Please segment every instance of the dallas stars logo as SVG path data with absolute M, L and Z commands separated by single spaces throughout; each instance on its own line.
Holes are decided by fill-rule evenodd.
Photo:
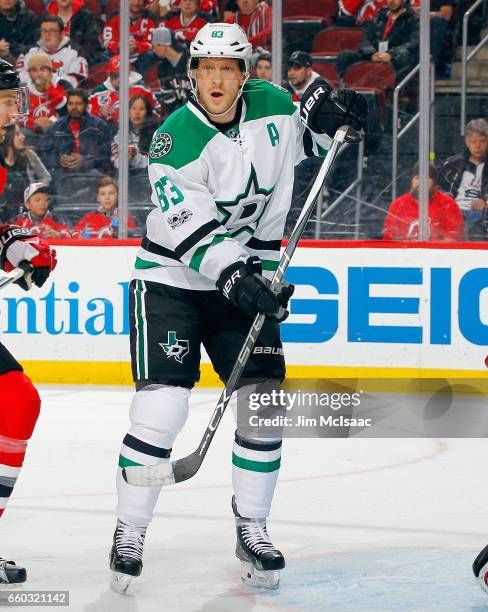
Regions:
M 220 222 L 229 229 L 237 229 L 239 234 L 242 231 L 248 231 L 253 234 L 261 218 L 266 210 L 274 190 L 274 186 L 269 189 L 260 187 L 254 166 L 251 163 L 251 172 L 246 186 L 243 192 L 231 201 L 216 201 L 216 205 L 221 215 Z
M 184 358 L 189 352 L 189 340 L 181 340 L 176 337 L 176 331 L 168 331 L 168 339 L 167 343 L 159 343 L 159 344 L 165 353 L 168 358 L 173 357 L 177 362 L 182 363 Z

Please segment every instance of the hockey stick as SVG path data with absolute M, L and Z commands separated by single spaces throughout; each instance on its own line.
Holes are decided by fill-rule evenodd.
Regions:
M 32 267 L 30 263 L 26 261 L 20 262 L 18 267 L 5 274 L 3 277 L 0 277 L 0 290 L 19 279 L 26 274 L 30 274 L 32 271 Z
M 187 456 L 177 460 L 163 464 L 148 466 L 129 466 L 122 469 L 123 477 L 129 484 L 139 486 L 164 486 L 184 481 L 194 476 L 200 467 L 222 417 L 250 356 L 262 327 L 265 319 L 265 314 L 258 314 L 255 318 L 224 389 L 219 399 L 203 437 L 196 451 Z M 354 132 L 351 128 L 345 126 L 338 129 L 307 198 L 287 245 L 281 257 L 278 267 L 271 280 L 271 289 L 280 283 L 285 273 L 305 227 L 314 209 L 316 200 L 329 174 L 335 158 L 349 131 Z

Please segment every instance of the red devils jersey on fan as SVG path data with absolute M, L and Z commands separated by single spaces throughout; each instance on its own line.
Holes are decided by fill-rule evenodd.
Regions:
M 66 92 L 60 85 L 52 84 L 44 93 L 40 92 L 29 82 L 29 114 L 25 122 L 26 127 L 34 131 L 38 129 L 34 121 L 40 117 L 58 117 L 58 110 L 62 108 L 66 103 Z
M 30 229 L 33 234 L 43 237 L 48 237 L 48 228 L 60 233 L 62 238 L 68 238 L 71 236 L 70 232 L 66 226 L 55 221 L 49 212 L 48 212 L 42 220 L 38 221 L 32 220 L 30 213 L 20 216 L 11 224 Z
M 108 238 L 112 237 L 115 228 L 118 227 L 118 220 L 116 211 L 111 215 L 107 215 L 101 211 L 94 211 L 86 214 L 80 219 L 72 229 L 74 237 L 87 238 Z M 137 226 L 133 218 L 129 214 L 128 219 L 128 229 L 137 229 Z
M 119 117 L 119 92 L 106 89 L 93 93 L 89 98 L 89 112 L 98 117 L 113 124 L 117 124 Z M 139 85 L 136 85 L 129 88 L 129 98 L 139 95 L 145 96 L 150 102 L 151 108 L 159 110 L 159 106 L 153 92 L 147 88 Z
M 199 30 L 207 24 L 207 20 L 197 14 L 187 25 L 183 25 L 181 14 L 177 14 L 164 22 L 164 25 L 175 32 L 178 39 L 182 41 L 192 42 Z
M 272 9 L 264 1 L 259 3 L 251 15 L 245 15 L 237 11 L 227 19 L 227 23 L 238 23 L 246 33 L 249 41 L 254 47 L 262 46 L 269 47 L 271 43 L 272 31 Z
M 461 240 L 463 233 L 463 225 L 462 214 L 455 200 L 447 194 L 436 189 L 429 203 L 429 240 Z M 385 220 L 383 238 L 387 240 L 405 240 L 418 238 L 419 225 L 418 218 L 419 212 L 418 203 L 409 191 L 392 202 Z
M 341 10 L 347 14 L 356 18 L 356 24 L 360 25 L 365 21 L 371 20 L 379 11 L 387 5 L 387 0 L 340 0 L 339 3 Z
M 7 173 L 5 161 L 3 157 L 4 156 L 0 154 L 0 196 L 3 192 L 7 181 Z
M 152 47 L 151 42 L 151 34 L 153 29 L 158 27 L 157 19 L 154 14 L 146 10 L 143 10 L 140 17 L 136 19 L 130 19 L 130 34 L 135 42 L 137 47 L 135 55 L 139 55 L 145 52 L 150 51 Z M 108 22 L 103 31 L 103 46 L 115 54 L 119 54 L 120 28 L 120 17 L 117 13 Z

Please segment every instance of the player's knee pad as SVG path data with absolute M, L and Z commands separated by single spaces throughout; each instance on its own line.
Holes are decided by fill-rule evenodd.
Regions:
M 251 441 L 260 440 L 271 442 L 281 440 L 283 429 L 283 417 L 286 411 L 286 407 L 280 394 L 281 384 L 280 380 L 269 380 L 243 386 L 234 393 L 231 399 L 231 404 L 236 424 L 236 433 L 240 438 Z M 270 424 L 263 425 L 265 421 Z
M 133 398 L 130 410 L 130 417 L 131 425 L 129 434 L 138 439 L 153 446 L 164 449 L 171 449 L 177 435 L 183 427 L 188 415 L 190 390 L 182 387 L 155 384 L 147 386 L 142 390 L 136 392 Z
M 12 371 L 0 375 L 0 435 L 9 438 L 21 440 L 28 440 L 32 435 L 40 410 L 40 398 L 36 389 L 29 378 L 21 371 Z

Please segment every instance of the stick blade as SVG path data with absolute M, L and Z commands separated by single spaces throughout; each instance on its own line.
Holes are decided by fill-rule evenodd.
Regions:
M 174 484 L 175 481 L 172 464 L 168 462 L 163 464 L 146 466 L 128 466 L 122 469 L 122 474 L 124 479 L 128 484 L 141 487 L 149 487 L 164 486 Z

